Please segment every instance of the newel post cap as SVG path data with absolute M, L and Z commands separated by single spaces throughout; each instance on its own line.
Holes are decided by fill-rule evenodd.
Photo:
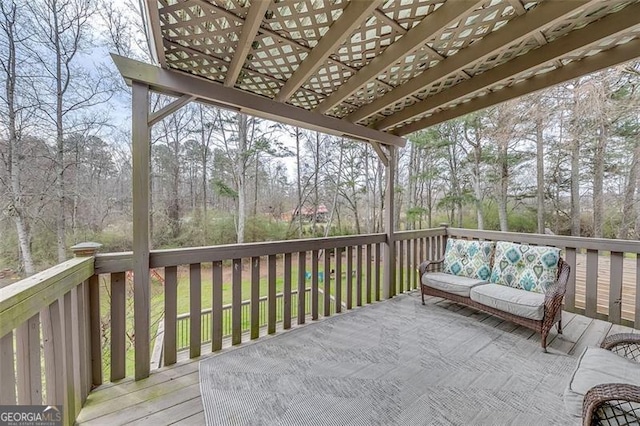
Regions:
M 94 256 L 98 250 L 102 247 L 102 244 L 95 242 L 83 242 L 75 245 L 71 247 L 72 252 L 73 252 L 75 257 L 87 257 Z

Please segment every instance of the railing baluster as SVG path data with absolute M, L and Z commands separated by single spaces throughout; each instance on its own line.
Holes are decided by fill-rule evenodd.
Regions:
M 610 269 L 609 307 L 608 321 L 617 324 L 621 324 L 622 306 L 622 291 L 623 269 L 624 253 L 618 252 L 611 252 Z
M 22 405 L 37 405 L 42 403 L 41 394 L 41 371 L 40 348 L 40 323 L 39 316 L 37 313 L 27 321 L 20 325 L 16 330 L 16 354 L 18 403 Z
M 260 257 L 251 257 L 251 283 L 250 306 L 250 338 L 255 339 L 259 337 L 260 317 L 260 304 L 259 300 L 260 296 Z
M 45 371 L 47 380 L 52 379 L 51 387 L 47 386 L 47 393 L 52 387 L 51 398 L 48 395 L 46 400 L 54 402 L 52 405 L 63 405 L 66 397 L 64 369 L 65 369 L 65 338 L 63 318 L 64 318 L 62 297 L 54 301 L 49 307 L 49 315 L 53 345 L 53 356 L 50 363 L 47 363 L 47 358 L 45 358 Z
M 405 242 L 406 248 L 406 252 L 405 256 L 406 262 L 406 290 L 408 291 L 412 290 L 413 285 L 412 284 L 412 271 L 413 273 L 412 266 L 412 255 L 411 244 L 412 240 L 406 240 Z
M 380 302 L 381 292 L 381 267 L 382 263 L 381 250 L 381 245 L 377 243 L 375 245 L 375 300 Z
M 73 424 L 75 420 L 76 415 L 80 408 L 80 402 L 75 400 L 74 365 L 73 348 L 71 344 L 73 333 L 73 322 L 71 304 L 71 291 L 64 294 L 62 307 L 63 315 L 64 343 L 63 347 L 64 351 L 65 370 L 65 380 L 64 380 L 66 392 L 65 397 L 65 404 L 63 413 L 66 415 L 69 424 Z
M 125 312 L 126 282 L 124 272 L 111 273 L 111 304 L 110 308 L 111 324 L 111 341 L 110 343 L 111 357 L 110 381 L 114 381 L 124 378 L 126 374 L 125 361 L 126 314 Z
M 49 405 L 57 405 L 56 398 L 58 385 L 56 377 L 55 359 L 56 359 L 55 343 L 53 326 L 51 319 L 51 305 L 40 311 L 42 338 L 42 342 L 45 364 L 44 369 L 46 392 L 46 396 L 43 400 L 43 403 Z M 5 383 L 5 378 L 0 376 L 0 383 Z M 0 394 L 4 391 L 4 385 L 0 387 Z M 15 387 L 15 377 L 11 377 L 12 380 Z M 0 405 L 2 405 L 2 396 L 0 395 Z M 0 352 L 0 364 L 2 361 L 2 355 Z M 15 389 L 10 389 L 14 394 L 15 400 Z M 11 353 L 12 361 L 15 354 Z M 13 369 L 13 361 L 11 367 Z M 62 402 L 62 399 L 57 400 Z
M 418 271 L 418 266 L 422 260 L 418 256 L 418 252 L 420 244 L 420 240 L 413 240 L 413 288 L 420 288 L 420 278 L 421 280 L 420 274 Z
M 319 312 L 319 293 L 318 289 L 319 283 L 319 279 L 318 275 L 319 271 L 318 264 L 318 260 L 319 250 L 312 250 L 312 266 L 311 289 L 311 314 L 312 320 L 317 320 Z
M 575 312 L 576 279 L 576 249 L 574 248 L 567 247 L 565 251 L 566 261 L 570 268 L 570 273 L 569 278 L 567 283 L 567 287 L 564 300 L 564 309 L 569 312 Z
M 347 309 L 352 309 L 353 301 L 353 246 L 349 246 L 347 249 L 347 263 L 346 267 L 347 281 L 347 288 L 346 299 Z
M 283 301 L 282 313 L 283 321 L 283 327 L 285 330 L 291 328 L 291 310 L 292 274 L 292 253 L 285 253 L 284 258 L 284 264 Z
M 326 317 L 331 315 L 331 282 L 330 284 L 331 276 L 331 259 L 330 250 L 323 250 L 324 262 L 324 285 L 323 289 L 324 295 L 324 310 L 323 315 Z
M 363 253 L 363 248 L 361 244 L 356 247 L 356 306 L 362 306 L 362 285 L 363 265 L 362 261 Z
M 83 282 L 76 287 L 76 304 L 78 323 L 77 321 L 78 333 L 78 351 L 79 375 L 79 390 L 81 398 L 81 404 L 83 404 L 91 389 L 87 387 L 86 377 L 87 377 L 88 366 L 86 362 L 87 345 L 85 332 L 86 330 L 85 314 L 84 291 L 86 282 Z
M 366 259 L 365 270 L 366 277 L 365 294 L 367 304 L 372 304 L 372 248 L 371 244 L 367 244 L 365 252 Z
M 71 331 L 72 329 L 72 339 L 69 341 L 72 347 L 73 365 L 76 367 L 73 369 L 74 391 L 74 398 L 76 410 L 76 414 L 80 412 L 83 403 L 82 394 L 82 381 L 80 376 L 81 370 L 81 363 L 80 334 L 81 328 L 80 313 L 78 305 L 78 293 L 79 287 L 77 286 L 70 291 L 70 302 L 72 322 Z
M 398 255 L 398 260 L 399 266 L 398 264 L 399 277 L 398 281 L 399 285 L 399 290 L 397 294 L 400 294 L 404 292 L 404 261 L 405 245 L 405 241 L 398 241 L 399 248 Z
M 306 252 L 298 252 L 298 257 L 298 321 L 297 319 L 299 325 L 305 323 L 306 313 L 306 305 L 305 301 L 306 295 Z
M 592 318 L 596 318 L 597 310 L 597 298 L 598 290 L 597 292 L 598 272 L 598 251 L 589 249 L 587 252 L 586 284 L 585 293 L 586 293 L 585 306 L 585 315 Z
M 91 316 L 90 295 L 90 278 L 83 283 L 84 312 L 84 316 L 83 320 L 85 325 L 84 327 L 85 351 L 84 355 L 86 372 L 85 383 L 86 394 L 84 400 L 86 400 L 86 398 L 91 391 L 92 387 L 92 374 L 91 369 L 92 365 L 91 352 L 91 321 L 90 314 Z
M 216 351 L 221 350 L 222 346 L 223 330 L 223 324 L 222 275 L 222 261 L 214 261 L 212 264 L 212 312 L 211 319 L 212 323 L 211 327 L 212 331 L 212 351 Z
M 635 301 L 634 309 L 635 313 L 634 320 L 634 328 L 638 328 L 640 325 L 640 254 L 636 254 L 636 270 Z
M 94 275 L 89 278 L 90 318 L 91 357 L 92 384 L 95 386 L 101 385 L 103 381 L 102 370 L 102 354 L 100 310 L 99 279 L 98 275 Z
M 242 296 L 241 292 L 242 278 L 242 259 L 233 259 L 232 282 L 232 345 L 240 344 L 242 339 L 241 335 L 242 331 Z
M 176 325 L 177 317 L 177 266 L 169 266 L 164 268 L 164 290 L 165 294 L 164 303 L 164 328 L 163 353 L 164 365 L 171 365 L 176 363 L 177 359 L 177 348 L 176 335 L 177 329 Z
M 201 282 L 201 263 L 190 264 L 190 358 L 200 357 L 201 352 L 201 317 L 202 305 Z
M 341 247 L 337 247 L 334 252 L 335 264 L 335 275 L 334 273 L 335 281 L 335 302 L 336 306 L 335 311 L 337 313 L 341 313 L 342 309 L 342 253 L 343 249 Z
M 14 360 L 13 339 L 14 333 L 11 331 L 4 336 L 0 338 L 0 383 L 3 383 L 0 387 L 0 405 L 16 405 L 15 372 Z
M 277 273 L 276 264 L 277 259 L 275 255 L 269 255 L 268 260 L 268 297 L 267 301 L 268 307 L 268 315 L 267 330 L 268 334 L 273 334 L 276 330 L 276 271 Z

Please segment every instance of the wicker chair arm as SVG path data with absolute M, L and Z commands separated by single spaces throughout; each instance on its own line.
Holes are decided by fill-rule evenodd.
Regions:
M 444 262 L 444 256 L 442 259 L 436 260 L 428 260 L 421 263 L 418 268 L 421 277 L 425 272 L 426 272 L 431 265 L 435 265 L 440 264 Z
M 629 424 L 637 424 L 640 420 L 640 386 L 626 384 L 614 383 L 612 384 L 601 384 L 593 387 L 586 393 L 583 402 L 583 426 L 606 424 L 624 425 Z
M 544 317 L 545 325 L 550 328 L 555 321 L 556 316 L 561 308 L 563 298 L 565 294 L 570 271 L 569 265 L 560 258 L 558 266 L 558 273 L 555 282 L 545 291 L 545 313 Z
M 640 335 L 628 333 L 619 333 L 608 336 L 601 343 L 602 348 L 609 350 L 617 354 L 636 361 L 640 361 Z

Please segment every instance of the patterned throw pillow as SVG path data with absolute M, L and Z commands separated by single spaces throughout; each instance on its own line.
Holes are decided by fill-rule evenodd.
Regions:
M 539 293 L 544 293 L 555 281 L 558 269 L 558 263 L 560 256 L 560 249 L 552 247 L 540 246 L 532 246 L 507 242 L 497 242 L 495 260 L 490 282 Z
M 444 259 L 443 270 L 445 273 L 484 280 L 488 280 L 491 275 L 491 260 L 494 252 L 495 242 L 470 241 L 450 238 L 447 241 Z

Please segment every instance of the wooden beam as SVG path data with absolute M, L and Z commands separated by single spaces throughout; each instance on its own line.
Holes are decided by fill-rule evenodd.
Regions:
M 271 3 L 271 0 L 263 0 L 259 1 L 252 1 L 250 8 L 245 19 L 235 53 L 229 67 L 225 80 L 224 85 L 230 87 L 234 86 L 251 47 L 267 9 Z
M 132 175 L 133 197 L 133 261 L 134 283 L 134 313 L 135 347 L 135 376 L 136 380 L 148 377 L 150 370 L 150 312 L 149 229 L 150 137 L 150 129 L 148 125 L 149 97 L 149 88 L 146 83 L 135 81 L 132 84 L 132 158 L 133 168 Z
M 383 51 L 383 53 L 373 59 L 317 106 L 315 112 L 324 113 L 341 102 L 363 85 L 376 77 L 403 57 L 411 53 L 426 43 L 429 38 L 461 19 L 464 14 L 473 11 L 482 4 L 484 0 L 457 0 L 452 2 L 448 2 L 427 16 L 417 25 Z
M 390 146 L 388 153 L 389 162 L 386 166 L 385 179 L 386 177 L 386 186 L 384 200 L 384 228 L 386 236 L 384 247 L 383 261 L 384 265 L 383 270 L 383 299 L 392 298 L 395 294 L 396 263 L 395 242 L 395 238 L 394 234 L 395 230 L 394 215 L 395 206 L 394 201 L 395 172 L 396 166 L 396 154 L 395 147 Z
M 480 92 L 520 74 L 567 55 L 575 51 L 584 49 L 607 38 L 627 31 L 640 23 L 640 3 L 625 8 L 621 12 L 607 16 L 586 27 L 574 31 L 554 41 L 513 59 L 503 64 L 477 75 L 472 78 L 431 96 L 420 102 L 387 117 L 375 123 L 373 127 L 379 130 L 387 129 L 414 117 L 443 106 L 458 99 Z
M 211 102 L 252 115 L 339 136 L 343 136 L 402 147 L 406 142 L 403 138 L 336 118 L 327 116 L 273 100 L 214 82 L 210 80 L 179 71 L 164 69 L 117 55 L 112 54 L 112 59 L 129 85 L 133 81 L 149 85 L 151 90 L 175 96 L 187 95 L 194 96 L 199 100 L 206 102 Z
M 374 149 L 374 150 L 385 167 L 389 167 L 389 158 L 387 154 L 384 151 L 379 143 L 375 142 L 371 142 L 371 144 Z
M 561 68 L 531 78 L 525 81 L 489 94 L 485 96 L 479 97 L 450 109 L 446 109 L 433 115 L 402 127 L 395 131 L 400 135 L 405 135 L 434 125 L 458 117 L 522 96 L 568 81 L 586 74 L 594 72 L 632 60 L 640 56 L 640 38 L 598 54 L 566 65 Z
M 585 5 L 586 1 L 562 1 L 558 2 L 544 2 L 528 13 L 513 19 L 501 29 L 491 33 L 471 45 L 465 49 L 446 59 L 407 82 L 370 103 L 365 105 L 347 116 L 348 121 L 357 122 L 370 116 L 418 92 L 427 86 L 435 83 L 476 63 L 494 55 L 501 50 L 508 46 L 521 41 L 538 33 L 541 27 L 545 27 L 566 17 Z
M 148 119 L 148 126 L 150 127 L 157 123 L 170 114 L 176 111 L 183 106 L 196 98 L 193 96 L 188 95 L 184 95 L 157 111 L 151 114 Z
M 143 12 L 146 18 L 142 20 L 145 26 L 147 41 L 152 59 L 163 68 L 166 68 L 166 62 L 164 49 L 162 43 L 162 33 L 160 28 L 158 3 L 157 0 L 145 0 L 142 2 Z
M 324 64 L 326 60 L 343 42 L 346 38 L 350 37 L 354 30 L 358 28 L 365 20 L 369 18 L 378 5 L 383 1 L 379 0 L 369 0 L 367 1 L 353 1 L 348 4 L 339 18 L 334 22 L 326 33 L 318 42 L 305 59 L 300 64 L 293 74 L 281 89 L 275 99 L 279 102 L 283 102 L 289 99 L 295 92 L 300 87 L 305 83 L 318 68 Z

